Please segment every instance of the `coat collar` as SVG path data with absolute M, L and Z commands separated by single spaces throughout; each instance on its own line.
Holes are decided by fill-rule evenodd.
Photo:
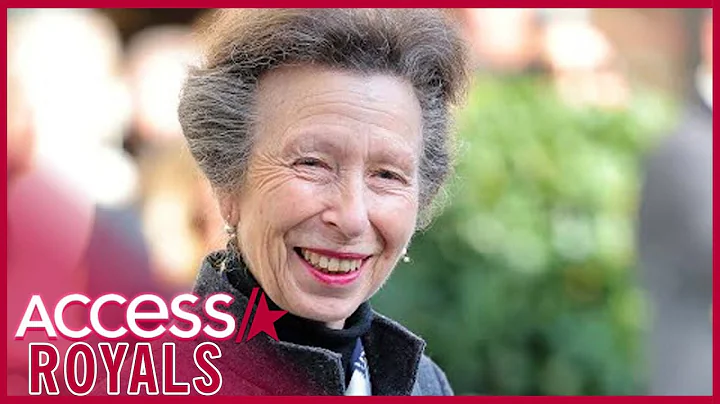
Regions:
M 343 395 L 345 390 L 345 378 L 339 354 L 322 348 L 299 345 L 283 341 L 275 341 L 264 333 L 247 342 L 235 343 L 233 338 L 224 344 L 233 345 L 227 352 L 232 355 L 232 351 L 242 350 L 241 346 L 245 345 L 253 353 L 252 357 L 259 359 L 267 355 L 268 361 L 280 361 L 279 366 L 291 374 L 302 375 L 293 383 L 268 385 L 267 379 L 262 372 L 244 372 L 240 376 L 276 395 L 310 394 L 315 395 Z M 425 346 L 424 341 L 397 323 L 373 311 L 372 326 L 363 339 L 370 372 L 373 395 L 410 395 L 416 381 L 418 368 Z M 233 287 L 223 275 L 220 269 L 225 253 L 221 251 L 210 254 L 204 261 L 195 283 L 194 293 L 202 298 L 210 294 L 225 293 L 232 295 L 234 299 L 228 310 L 237 320 L 238 325 L 249 303 L 248 298 Z M 298 386 L 302 386 L 303 391 L 297 391 Z

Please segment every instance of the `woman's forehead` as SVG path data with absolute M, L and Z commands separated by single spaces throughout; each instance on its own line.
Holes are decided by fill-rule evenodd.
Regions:
M 420 114 L 420 106 L 411 84 L 400 78 L 385 74 L 366 74 L 314 66 L 293 66 L 275 70 L 263 76 L 259 83 L 257 98 L 258 107 L 286 108 L 286 110 L 323 108 L 343 102 L 348 103 L 362 103 L 364 107 L 380 111 L 385 108 L 396 109 L 401 107 L 409 112 Z
M 320 134 L 328 132 L 338 135 L 348 134 L 358 136 L 365 135 L 377 138 L 399 136 L 410 144 L 417 144 L 422 131 L 422 113 L 418 102 L 410 85 L 392 76 L 378 75 L 363 75 L 317 68 L 300 68 L 281 72 L 265 77 L 259 88 L 256 108 L 259 132 L 272 133 L 276 138 L 280 133 L 287 141 L 299 135 Z

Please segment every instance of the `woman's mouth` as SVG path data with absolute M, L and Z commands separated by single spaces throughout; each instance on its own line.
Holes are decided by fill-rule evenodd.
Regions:
M 323 250 L 319 250 L 296 247 L 295 251 L 303 262 L 310 268 L 317 279 L 324 283 L 335 284 L 346 284 L 351 282 L 357 278 L 363 265 L 370 256 L 357 254 L 339 253 Z
M 361 267 L 367 256 L 352 254 L 341 254 L 329 252 L 325 254 L 317 250 L 311 250 L 297 247 L 295 250 L 301 258 L 315 269 L 326 274 L 333 275 L 340 275 L 355 272 Z

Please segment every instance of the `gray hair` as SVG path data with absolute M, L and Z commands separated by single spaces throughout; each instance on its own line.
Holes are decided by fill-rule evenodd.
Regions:
M 218 11 L 207 24 L 200 42 L 205 51 L 203 65 L 191 71 L 181 94 L 178 116 L 190 150 L 217 193 L 237 191 L 244 180 L 253 145 L 254 103 L 259 81 L 263 74 L 277 67 L 291 64 L 316 65 L 367 74 L 378 73 L 393 75 L 406 80 L 412 84 L 422 110 L 423 126 L 423 150 L 419 165 L 420 185 L 419 207 L 419 227 L 423 227 L 432 218 L 433 202 L 452 170 L 453 144 L 450 134 L 450 107 L 461 102 L 467 81 L 467 53 L 459 33 L 444 12 L 436 10 L 410 9 L 247 9 Z

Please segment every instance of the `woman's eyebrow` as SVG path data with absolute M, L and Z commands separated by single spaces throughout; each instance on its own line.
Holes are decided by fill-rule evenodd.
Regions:
M 385 164 L 397 167 L 409 174 L 415 171 L 417 164 L 417 159 L 414 154 L 405 148 L 386 147 L 378 149 L 374 154 L 374 159 L 380 164 Z
M 291 137 L 283 148 L 283 153 L 297 153 L 316 152 L 346 155 L 354 151 L 351 143 L 339 141 L 337 137 L 331 135 L 329 127 L 319 127 L 300 131 Z M 383 139 L 369 145 L 369 157 L 372 163 L 395 166 L 409 174 L 415 171 L 419 158 L 410 146 L 400 141 Z

